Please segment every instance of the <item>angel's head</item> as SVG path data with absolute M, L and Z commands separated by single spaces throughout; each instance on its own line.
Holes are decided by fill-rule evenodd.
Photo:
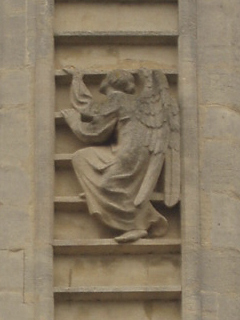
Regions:
M 134 93 L 135 89 L 135 81 L 133 76 L 130 72 L 123 70 L 116 70 L 109 72 L 105 78 L 102 82 L 100 86 L 100 92 L 104 94 L 106 94 L 109 88 L 113 89 L 116 91 L 120 91 L 125 93 L 130 94 Z

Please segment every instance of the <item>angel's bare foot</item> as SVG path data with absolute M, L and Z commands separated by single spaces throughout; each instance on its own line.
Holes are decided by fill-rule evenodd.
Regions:
M 153 238 L 161 237 L 165 235 L 167 233 L 168 229 L 168 222 L 166 218 L 161 215 L 160 214 L 160 219 L 151 226 L 148 231 L 149 232 L 149 236 Z
M 119 236 L 114 238 L 116 242 L 120 243 L 124 243 L 131 242 L 138 240 L 138 239 L 146 237 L 148 234 L 149 233 L 145 230 L 133 230 L 126 232 Z
M 83 193 L 80 193 L 79 196 L 80 200 L 86 200 L 86 195 L 83 191 Z

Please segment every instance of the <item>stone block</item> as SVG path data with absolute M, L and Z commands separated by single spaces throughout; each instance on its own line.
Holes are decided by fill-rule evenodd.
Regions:
M 0 222 L 1 220 L 0 229 L 0 247 L 4 249 L 7 248 L 13 248 L 17 249 L 22 248 L 28 243 L 31 243 L 32 239 L 31 238 L 31 229 L 30 218 L 27 211 L 27 207 L 20 205 L 20 209 L 17 205 L 15 207 L 11 206 L 3 205 L 3 203 L 0 207 Z
M 16 14 L 14 13 L 24 12 L 26 4 L 26 0 L 19 0 L 17 1 L 13 0 L 9 0 L 4 3 L 5 7 L 7 13 L 11 15 Z
M 92 2 L 92 3 L 77 2 L 73 3 L 56 3 L 55 20 L 55 29 L 57 32 L 68 31 L 88 31 L 92 30 L 105 31 L 167 31 L 176 31 L 178 18 L 177 15 L 177 4 L 157 3 L 141 3 L 141 5 L 137 7 L 128 3 L 108 3 L 106 15 L 106 5 L 103 3 Z
M 203 138 L 212 139 L 224 139 L 231 140 L 240 141 L 240 132 L 239 128 L 240 120 L 240 114 L 234 109 L 229 108 L 225 106 L 215 105 L 205 106 L 201 107 L 201 128 Z
M 1 155 L 0 164 L 4 165 L 5 164 L 16 166 L 17 165 L 27 167 L 30 163 L 31 139 L 31 134 L 30 130 L 31 126 L 29 122 L 29 112 L 26 108 L 18 107 L 12 108 L 4 108 L 0 109 L 0 119 L 1 123 L 0 130 L 0 153 Z
M 0 200 L 3 205 L 7 205 L 12 206 L 16 208 L 21 208 L 21 209 L 30 204 L 31 196 L 31 178 L 27 171 L 23 168 L 9 165 L 0 165 L 0 173 L 1 181 L 5 181 L 7 183 L 0 183 Z
M 201 46 L 217 46 L 221 44 L 225 46 L 231 44 L 232 28 L 232 24 L 231 22 L 235 19 L 229 18 L 236 14 L 234 5 L 229 5 L 229 3 L 224 0 L 214 0 L 210 1 L 206 0 L 200 0 L 201 3 L 198 7 L 198 26 L 199 24 L 198 33 L 198 40 L 201 44 Z
M 215 140 L 210 139 L 202 143 L 201 158 L 201 187 L 203 191 L 207 192 L 218 192 L 222 194 L 232 194 L 236 196 L 240 195 L 239 194 L 240 186 L 239 174 L 240 176 L 240 164 L 239 160 L 240 146 L 238 141 L 234 141 L 221 139 Z
M 182 295 L 183 299 L 182 300 L 182 308 L 184 309 L 184 313 L 186 312 L 189 316 L 191 313 L 192 317 L 189 318 L 192 319 L 196 319 L 195 316 L 199 315 L 201 311 L 201 310 L 200 290 L 197 294 L 193 294 L 194 289 L 196 289 L 196 285 L 195 287 L 197 281 L 195 281 L 195 283 L 192 282 L 194 286 L 194 288 L 190 288 L 192 289 L 186 287 L 183 292 Z M 186 291 L 189 290 L 189 292 Z
M 2 11 L 0 14 L 0 26 L 4 31 L 0 37 L 1 41 L 0 60 L 0 68 L 4 69 L 7 68 L 21 67 L 25 64 L 26 44 L 26 18 L 24 13 L 10 16 L 7 12 Z
M 17 292 L 22 294 L 23 293 L 24 283 L 24 251 L 19 249 L 20 250 L 1 250 L 0 248 L 0 259 L 1 263 L 0 274 L 0 292 Z
M 34 318 L 33 305 L 29 305 L 24 303 L 23 300 L 22 293 L 0 293 L 0 320 L 17 320 L 15 319 L 22 320 L 33 320 Z
M 202 315 L 201 320 L 217 320 L 219 319 L 215 317 L 217 316 L 212 314 L 206 313 L 202 313 Z
M 224 320 L 228 319 L 235 320 L 239 320 L 240 310 L 240 297 L 239 290 L 237 295 L 233 295 L 223 294 L 219 296 L 219 307 L 218 320 Z
M 237 49 L 237 45 L 235 44 L 230 44 L 226 46 L 220 44 L 217 46 L 200 46 L 200 47 L 198 51 L 198 57 L 199 65 L 200 63 L 202 69 L 208 70 L 213 73 L 213 69 L 218 74 L 220 70 L 223 72 L 227 73 L 235 66 L 234 70 L 238 73 L 240 69 L 239 66 L 240 57 L 236 55 L 233 59 L 234 53 Z
M 203 291 L 201 292 L 202 310 L 203 312 L 215 317 L 217 316 L 218 310 L 219 309 L 218 300 L 219 294 L 215 292 L 207 292 Z
M 69 318 L 74 319 L 82 320 L 87 318 L 92 319 L 99 319 L 112 320 L 113 318 L 116 320 L 128 319 L 135 320 L 147 320 L 151 319 L 152 320 L 162 319 L 171 320 L 181 320 L 180 311 L 180 304 L 176 301 L 169 302 L 153 301 L 122 301 L 118 302 L 114 301 L 96 301 L 94 302 L 90 301 L 70 302 L 65 301 L 56 303 L 55 320 L 64 320 Z
M 0 94 L 1 97 L 0 106 L 6 105 L 4 106 L 15 105 L 26 104 L 29 102 L 30 96 L 30 80 L 29 73 L 27 69 L 18 69 L 20 70 L 15 70 L 3 72 L 0 75 L 0 83 L 1 81 Z
M 207 70 L 203 67 L 199 73 L 200 78 L 199 79 L 199 103 L 202 105 L 215 105 L 213 104 L 223 105 L 236 108 L 236 110 L 239 110 L 240 91 L 239 90 L 240 84 L 240 80 L 239 71 L 234 72 L 234 73 L 229 70 L 227 71 L 220 68 L 217 70 L 210 70 L 212 69 Z
M 203 291 L 217 292 L 223 294 L 232 295 L 239 294 L 240 278 L 240 270 L 239 266 L 240 262 L 240 253 L 236 250 L 224 249 L 226 250 L 220 249 L 216 250 L 212 249 L 202 249 L 201 262 L 202 285 L 201 286 Z
M 230 248 L 240 250 L 240 217 L 239 212 L 240 200 L 237 196 L 236 198 L 221 194 L 216 194 L 212 193 L 210 197 L 211 197 L 212 223 L 211 228 L 211 240 L 212 246 L 216 247 L 229 249 Z
M 149 254 L 147 255 L 110 255 L 112 256 L 86 255 L 84 257 L 76 256 L 63 256 L 55 257 L 55 266 L 54 270 L 55 278 L 55 286 L 70 286 L 74 287 L 83 286 L 137 286 L 176 285 L 180 284 L 180 255 L 159 255 Z
M 143 46 L 135 45 L 100 45 L 75 45 L 71 46 L 57 45 L 55 52 L 55 68 L 60 69 L 67 65 L 72 65 L 81 69 L 83 65 L 86 68 L 100 68 L 104 70 L 110 70 L 115 68 L 138 69 L 139 67 L 171 69 L 177 69 L 177 48 L 173 46 L 147 45 Z

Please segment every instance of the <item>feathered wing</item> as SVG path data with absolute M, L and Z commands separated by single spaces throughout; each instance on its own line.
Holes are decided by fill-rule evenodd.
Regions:
M 164 184 L 164 201 L 167 206 L 171 207 L 178 203 L 180 199 L 180 129 L 179 108 L 177 102 L 173 99 L 171 99 L 171 105 L 169 122 L 170 130 L 169 142 L 165 158 Z
M 145 201 L 149 199 L 153 191 L 165 162 L 165 178 L 164 201 L 167 206 L 172 206 L 178 202 L 179 196 L 180 169 L 179 162 L 179 114 L 177 105 L 170 96 L 168 83 L 165 75 L 159 70 L 145 70 L 140 70 L 139 76 L 144 82 L 144 87 L 140 96 L 137 100 L 135 109 L 136 117 L 147 129 L 144 143 L 151 155 L 149 164 L 146 173 L 139 191 L 134 202 L 136 206 L 140 205 Z

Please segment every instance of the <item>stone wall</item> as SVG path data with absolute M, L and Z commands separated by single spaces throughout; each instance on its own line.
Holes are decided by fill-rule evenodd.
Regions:
M 1 81 L 0 94 L 0 195 L 1 202 L 0 209 L 1 222 L 0 227 L 0 257 L 1 261 L 0 276 L 0 319 L 34 319 L 34 259 L 33 252 L 34 232 L 34 117 L 33 105 L 34 95 L 34 72 L 35 68 L 34 61 L 34 32 L 31 27 L 35 28 L 33 21 L 34 17 L 34 5 L 26 2 L 27 1 L 3 1 L 0 6 L 0 26 L 1 30 L 0 37 L 1 41 L 0 58 L 0 77 Z
M 240 6 L 238 1 L 221 1 L 199 1 L 198 8 L 197 60 L 198 86 L 199 130 L 199 149 L 200 153 L 199 160 L 200 188 L 201 226 L 201 292 L 203 319 L 238 319 L 240 314 L 240 272 L 239 268 L 240 262 L 240 212 L 239 208 L 240 200 L 240 183 L 239 179 L 240 167 L 239 159 L 240 151 L 240 92 L 239 88 L 240 82 L 239 56 L 240 40 L 240 29 L 238 21 L 240 16 Z
M 225 1 L 221 0 L 179 0 L 180 11 L 179 99 L 182 104 L 183 142 L 183 182 L 182 217 L 183 263 L 182 281 L 183 287 L 183 320 L 202 319 L 210 320 L 223 319 L 238 320 L 240 312 L 239 269 L 240 260 L 239 247 L 240 240 L 239 193 L 239 103 L 240 99 L 239 82 L 239 57 L 240 37 L 239 26 L 240 6 L 238 0 Z M 52 263 L 52 220 L 53 180 L 53 132 L 51 123 L 54 110 L 54 85 L 52 26 L 53 4 L 43 0 L 4 0 L 0 5 L 0 180 L 0 319 L 48 320 L 53 318 Z M 59 29 L 64 19 L 63 13 L 59 12 Z M 170 62 L 175 53 L 170 53 L 168 57 Z M 59 52 L 59 59 L 64 56 L 64 52 Z M 157 53 L 152 52 L 152 60 L 156 57 Z
M 52 6 L 45 1 L 12 0 L 1 2 L 0 7 L 0 117 L 0 254 L 1 263 L 0 272 L 0 319 L 51 319 L 51 304 L 46 303 L 52 294 L 51 277 L 52 272 L 47 261 L 52 261 L 51 252 L 51 236 L 49 226 L 51 218 L 49 215 L 52 199 L 51 193 L 54 186 L 48 187 L 53 180 L 52 157 L 52 146 L 53 134 L 50 130 L 51 113 L 53 109 L 53 97 L 52 44 Z M 45 136 L 45 143 L 41 138 Z M 38 200 L 41 193 L 41 201 Z

